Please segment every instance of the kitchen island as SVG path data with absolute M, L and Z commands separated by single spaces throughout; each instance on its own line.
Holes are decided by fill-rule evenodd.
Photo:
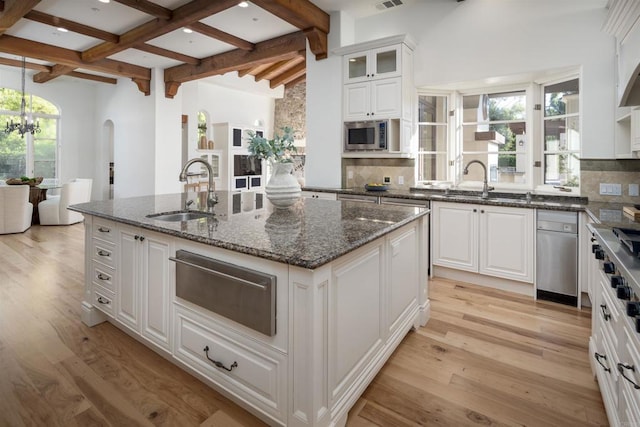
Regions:
M 412 326 L 425 325 L 429 315 L 427 291 L 428 247 L 428 210 L 414 207 L 370 205 L 354 202 L 302 199 L 287 210 L 274 210 L 260 192 L 218 192 L 219 202 L 212 215 L 188 221 L 161 221 L 156 214 L 183 211 L 189 195 L 177 194 L 93 202 L 71 207 L 85 215 L 86 243 L 86 281 L 82 320 L 91 326 L 107 320 L 218 390 L 271 425 L 310 426 L 343 425 L 352 406 Z

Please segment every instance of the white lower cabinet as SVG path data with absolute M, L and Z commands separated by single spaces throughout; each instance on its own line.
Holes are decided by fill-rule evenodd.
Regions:
M 270 418 L 280 424 L 286 424 L 287 359 L 285 355 L 266 345 L 261 345 L 226 327 L 215 324 L 204 317 L 180 307 L 176 307 L 176 330 L 174 352 L 175 357 L 228 393 L 232 394 Z
M 170 333 L 171 321 L 170 312 L 172 267 L 169 263 L 171 245 L 170 240 L 157 233 L 123 225 L 119 227 L 119 287 L 117 293 L 117 311 L 116 318 L 129 328 L 166 350 L 170 350 Z
M 533 283 L 534 261 L 534 210 L 528 209 L 445 202 L 432 202 L 432 218 L 433 264 L 436 265 L 529 283 Z
M 321 199 L 332 200 L 337 200 L 337 195 L 338 194 L 329 192 L 309 191 L 302 191 L 302 197 L 307 198 Z

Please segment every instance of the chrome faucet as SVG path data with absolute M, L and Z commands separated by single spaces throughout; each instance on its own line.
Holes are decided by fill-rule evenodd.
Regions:
M 488 198 L 488 191 L 494 189 L 494 187 L 489 187 L 488 184 L 488 176 L 487 169 L 484 163 L 479 160 L 470 160 L 464 168 L 463 173 L 465 175 L 467 175 L 469 171 L 468 170 L 469 166 L 474 163 L 477 163 L 481 165 L 484 171 L 484 177 L 482 194 L 482 198 Z
M 207 162 L 200 158 L 193 158 L 186 163 L 183 167 L 179 175 L 179 181 L 183 182 L 187 182 L 187 171 L 190 166 L 194 163 L 200 163 L 204 164 L 207 169 L 208 177 L 208 184 L 207 207 L 207 211 L 213 214 L 213 209 L 218 200 L 217 196 L 214 192 L 213 171 L 211 165 Z

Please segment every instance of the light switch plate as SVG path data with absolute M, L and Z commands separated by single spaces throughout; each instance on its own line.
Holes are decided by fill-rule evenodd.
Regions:
M 638 196 L 640 195 L 639 188 L 639 184 L 629 184 L 628 189 L 629 196 Z

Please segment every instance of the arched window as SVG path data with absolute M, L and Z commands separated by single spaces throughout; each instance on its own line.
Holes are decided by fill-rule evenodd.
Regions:
M 0 88 L 0 179 L 14 178 L 24 176 L 41 176 L 48 180 L 56 179 L 58 175 L 58 133 L 60 116 L 58 108 L 47 100 L 34 95 L 25 94 L 27 120 L 39 123 L 41 132 L 34 134 L 26 133 L 23 137 L 16 131 L 7 134 L 4 130 L 8 122 L 20 122 L 20 109 L 22 93 L 18 91 L 6 88 Z

